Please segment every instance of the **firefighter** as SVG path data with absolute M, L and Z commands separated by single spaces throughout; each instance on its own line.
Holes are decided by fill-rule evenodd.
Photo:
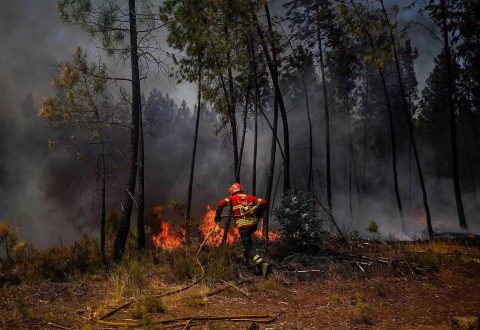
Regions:
M 257 230 L 258 223 L 257 219 L 261 217 L 266 208 L 267 203 L 266 200 L 250 195 L 244 193 L 242 186 L 238 183 L 234 183 L 228 190 L 230 196 L 221 200 L 218 204 L 216 209 L 215 220 L 218 223 L 221 219 L 221 214 L 224 207 L 230 205 L 232 209 L 232 213 L 235 219 L 237 228 L 240 235 L 245 259 L 248 262 L 252 261 L 256 266 L 258 271 L 262 273 L 266 277 L 271 270 L 271 265 L 265 261 L 257 252 L 253 244 L 252 234 Z

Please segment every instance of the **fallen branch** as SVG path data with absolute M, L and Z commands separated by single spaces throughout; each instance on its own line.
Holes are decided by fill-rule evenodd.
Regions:
M 242 293 L 244 295 L 248 297 L 250 297 L 250 294 L 244 290 L 233 284 L 229 282 L 222 280 L 222 282 L 231 287 Z
M 180 323 L 183 321 L 191 322 L 196 321 L 219 321 L 221 320 L 233 322 L 246 322 L 269 323 L 274 321 L 278 316 L 278 314 L 274 315 L 270 314 L 248 314 L 244 315 L 225 315 L 220 316 L 216 315 L 204 316 L 190 316 L 179 318 L 156 321 L 155 324 L 164 325 L 169 325 L 173 323 Z M 132 328 L 141 326 L 141 322 L 129 322 L 107 321 L 100 319 L 96 321 L 100 324 L 113 327 L 123 327 Z M 181 324 L 176 324 L 176 326 L 181 325 L 186 325 L 183 323 Z
M 67 327 L 66 327 L 50 322 L 47 323 L 47 324 L 53 327 L 66 330 L 70 330 L 73 328 Z

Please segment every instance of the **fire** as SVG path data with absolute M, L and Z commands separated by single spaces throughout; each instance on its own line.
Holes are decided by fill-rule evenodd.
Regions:
M 181 228 L 178 232 L 170 233 L 170 227 L 168 223 L 162 221 L 161 225 L 161 230 L 159 234 L 152 237 L 153 242 L 157 247 L 165 249 L 169 249 L 169 250 L 177 248 L 184 244 L 185 234 L 185 230 Z
M 158 247 L 162 249 L 172 250 L 181 247 L 185 242 L 185 229 L 180 229 L 172 232 L 168 223 L 162 218 L 163 208 L 159 207 L 154 207 L 154 213 L 158 221 L 160 221 L 160 232 L 152 237 L 153 243 Z M 221 245 L 225 231 L 221 226 L 217 226 L 214 220 L 215 214 L 215 210 L 208 206 L 202 222 L 199 227 L 203 237 L 206 237 L 211 231 L 215 230 L 210 237 L 206 245 L 212 247 L 216 247 Z M 234 231 L 229 231 L 227 235 L 227 244 L 233 244 L 239 241 L 239 236 L 238 231 L 235 227 Z M 269 232 L 269 241 L 275 241 L 280 239 L 280 232 Z M 262 232 L 258 230 L 253 234 L 257 238 L 262 238 Z

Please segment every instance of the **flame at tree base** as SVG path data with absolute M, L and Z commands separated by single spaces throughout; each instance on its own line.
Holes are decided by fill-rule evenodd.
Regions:
M 163 209 L 159 207 L 154 208 L 154 213 L 157 219 L 160 223 L 160 232 L 156 235 L 152 236 L 152 240 L 155 246 L 162 249 L 172 250 L 180 247 L 184 245 L 186 232 L 183 228 L 176 230 L 171 230 L 169 225 L 162 217 Z M 211 232 L 213 231 L 206 245 L 212 247 L 217 247 L 221 245 L 226 230 L 216 225 L 214 220 L 215 214 L 215 210 L 208 206 L 202 222 L 199 227 L 201 233 L 205 237 Z M 237 228 L 227 233 L 227 237 L 226 244 L 230 245 L 239 241 L 240 237 Z M 268 236 L 270 241 L 276 241 L 280 239 L 280 232 L 269 232 Z M 254 233 L 254 237 L 261 239 L 262 237 L 262 232 L 258 230 Z

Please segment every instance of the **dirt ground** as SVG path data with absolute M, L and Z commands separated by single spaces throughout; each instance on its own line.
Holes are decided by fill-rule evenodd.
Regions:
M 336 255 L 326 254 L 314 261 L 305 262 L 304 257 L 292 257 L 278 266 L 274 275 L 267 280 L 252 276 L 251 281 L 236 285 L 236 289 L 224 283 L 202 283 L 178 294 L 163 298 L 166 311 L 135 315 L 135 304 L 118 312 L 109 319 L 129 322 L 142 317 L 142 327 L 147 329 L 162 328 L 154 325 L 152 320 L 211 315 L 269 314 L 278 316 L 270 323 L 259 323 L 260 329 L 450 329 L 451 318 L 459 316 L 480 316 L 480 252 L 477 248 L 447 249 L 443 247 L 428 251 L 428 256 L 435 255 L 438 265 L 429 260 L 415 263 L 408 259 L 403 263 L 394 258 L 399 252 L 389 252 L 388 248 L 376 248 L 372 250 L 367 248 L 359 260 L 359 253 L 354 257 L 345 250 L 342 255 L 350 258 L 340 258 Z M 64 283 L 43 282 L 29 285 L 10 286 L 0 290 L 0 328 L 7 329 L 102 329 L 111 327 L 94 322 L 96 315 L 115 307 L 126 301 L 118 297 L 118 292 L 104 275 Z M 250 321 L 234 322 L 223 320 L 190 322 L 191 329 L 247 329 Z M 162 282 L 162 270 L 152 268 L 147 278 L 154 292 L 167 292 L 180 286 Z M 427 251 L 420 246 L 406 248 L 415 257 Z M 212 295 L 207 293 L 222 285 L 229 288 Z M 172 328 L 189 329 L 187 325 L 182 324 Z

